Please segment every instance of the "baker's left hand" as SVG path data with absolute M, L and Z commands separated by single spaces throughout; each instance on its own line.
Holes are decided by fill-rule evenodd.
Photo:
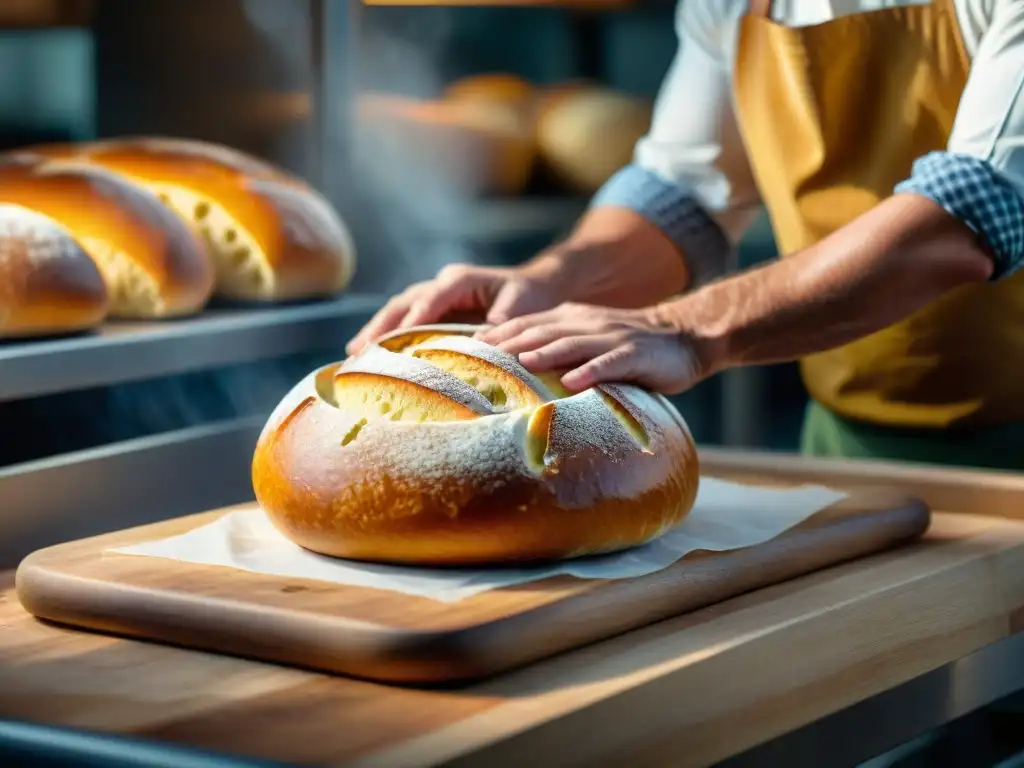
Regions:
M 526 315 L 480 331 L 476 337 L 518 357 L 524 367 L 535 372 L 568 370 L 561 382 L 570 391 L 580 391 L 603 382 L 630 382 L 664 394 L 676 394 L 692 387 L 707 374 L 697 347 L 692 340 L 659 318 L 655 309 L 629 310 L 581 304 L 567 303 L 547 311 Z

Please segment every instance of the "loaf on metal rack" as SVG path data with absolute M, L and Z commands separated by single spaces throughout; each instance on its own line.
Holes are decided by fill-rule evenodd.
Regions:
M 19 206 L 0 204 L 0 338 L 29 337 L 81 331 L 95 327 L 103 321 L 109 309 L 109 296 L 101 274 L 92 260 L 67 229 L 47 216 Z
M 18 205 L 38 212 L 59 223 L 93 259 L 106 281 L 111 301 L 110 316 L 126 318 L 154 318 L 179 316 L 197 312 L 205 306 L 213 290 L 214 272 L 201 240 L 153 195 L 119 176 L 98 167 L 72 166 L 36 162 L 17 157 L 0 160 L 0 203 Z
M 193 140 L 143 137 L 114 139 L 75 145 L 69 144 L 32 147 L 22 151 L 23 156 L 104 168 L 123 176 L 151 192 L 203 237 L 216 269 L 216 294 L 226 298 L 250 301 L 275 301 L 296 300 L 336 294 L 350 283 L 355 269 L 355 247 L 350 232 L 326 199 L 306 183 L 269 164 L 230 148 Z
M 350 559 L 416 565 L 471 565 L 561 559 L 619 550 L 648 542 L 680 523 L 693 506 L 699 477 L 696 447 L 682 417 L 664 397 L 627 385 L 603 385 L 573 395 L 563 390 L 555 374 L 535 376 L 524 369 L 514 357 L 473 338 L 474 326 L 429 326 L 393 333 L 346 361 L 314 371 L 288 394 L 271 415 L 258 442 L 253 461 L 253 481 L 257 500 L 277 528 L 296 544 L 322 554 Z

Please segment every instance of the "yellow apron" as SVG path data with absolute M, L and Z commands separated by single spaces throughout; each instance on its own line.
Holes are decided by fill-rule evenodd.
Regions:
M 753 170 L 783 255 L 803 249 L 845 225 L 891 194 L 894 186 L 909 175 L 915 158 L 946 146 L 970 67 L 951 0 L 938 0 L 934 3 L 860 13 L 810 27 L 790 29 L 770 21 L 765 2 L 754 2 L 740 25 L 734 80 L 736 113 Z M 961 288 L 901 322 L 852 344 L 804 359 L 801 364 L 804 382 L 813 399 L 841 417 L 874 425 L 919 428 L 1000 424 L 1024 419 L 1024 272 L 1005 281 Z

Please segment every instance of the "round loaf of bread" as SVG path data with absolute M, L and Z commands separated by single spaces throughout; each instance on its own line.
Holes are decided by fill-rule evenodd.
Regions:
M 535 96 L 535 90 L 527 81 L 515 75 L 500 73 L 486 73 L 462 78 L 451 83 L 445 88 L 444 97 L 447 101 L 498 106 L 518 112 L 525 125 L 532 125 Z
M 505 102 L 518 102 L 532 100 L 534 93 L 534 87 L 524 79 L 516 75 L 500 72 L 489 72 L 462 77 L 450 83 L 444 90 L 445 98 L 456 99 L 478 99 Z
M 630 162 L 637 142 L 649 129 L 652 112 L 652 105 L 647 100 L 597 87 L 570 86 L 553 93 L 542 105 L 537 116 L 537 139 L 541 158 L 545 166 L 562 185 L 575 193 L 593 194 L 617 171 Z
M 92 259 L 67 230 L 51 218 L 21 206 L 0 204 L 0 338 L 20 338 L 68 333 L 91 329 L 103 321 L 109 309 L 109 298 L 103 278 Z
M 52 159 L 87 162 L 122 175 L 153 193 L 203 237 L 216 267 L 216 295 L 244 301 L 287 301 L 334 295 L 346 287 L 353 277 L 355 265 L 355 243 L 349 231 L 327 200 L 310 186 L 282 170 L 236 150 L 192 140 L 153 138 L 126 138 L 84 144 L 37 147 L 27 150 Z
M 257 500 L 275 526 L 291 541 L 320 554 L 364 561 L 433 566 L 479 565 L 563 559 L 620 550 L 648 542 L 680 523 L 693 506 L 699 477 L 696 447 L 682 417 L 665 398 L 628 385 L 603 385 L 572 395 L 560 387 L 556 374 L 533 376 L 513 357 L 472 337 L 476 326 L 428 326 L 390 334 L 351 359 L 314 371 L 286 396 L 266 423 L 253 458 L 253 482 Z
M 100 168 L 71 164 L 9 160 L 0 167 L 0 202 L 22 206 L 46 215 L 66 228 L 93 260 L 105 279 L 111 299 L 110 316 L 125 318 L 159 318 L 186 315 L 202 310 L 211 295 L 214 279 L 212 264 L 200 239 L 153 195 L 120 176 Z

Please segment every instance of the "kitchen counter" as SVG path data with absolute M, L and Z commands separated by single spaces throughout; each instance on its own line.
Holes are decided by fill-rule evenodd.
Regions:
M 1024 521 L 1011 519 L 1024 511 L 1024 479 L 986 473 L 946 472 L 705 451 L 704 471 L 732 478 L 832 480 L 838 486 L 897 483 L 924 496 L 936 512 L 931 530 L 918 544 L 830 569 L 623 635 L 472 686 L 445 690 L 397 688 L 187 650 L 58 628 L 36 621 L 20 608 L 9 573 L 0 588 L 0 717 L 146 737 L 215 752 L 284 762 L 366 766 L 473 765 L 501 766 L 706 765 L 735 756 L 876 697 L 912 690 L 922 676 L 942 674 L 944 682 L 917 689 L 917 703 L 905 699 L 899 709 L 914 728 L 931 727 L 1024 686 Z M 870 723 L 859 722 L 859 746 L 879 753 L 904 737 L 887 724 L 882 738 L 873 743 Z

